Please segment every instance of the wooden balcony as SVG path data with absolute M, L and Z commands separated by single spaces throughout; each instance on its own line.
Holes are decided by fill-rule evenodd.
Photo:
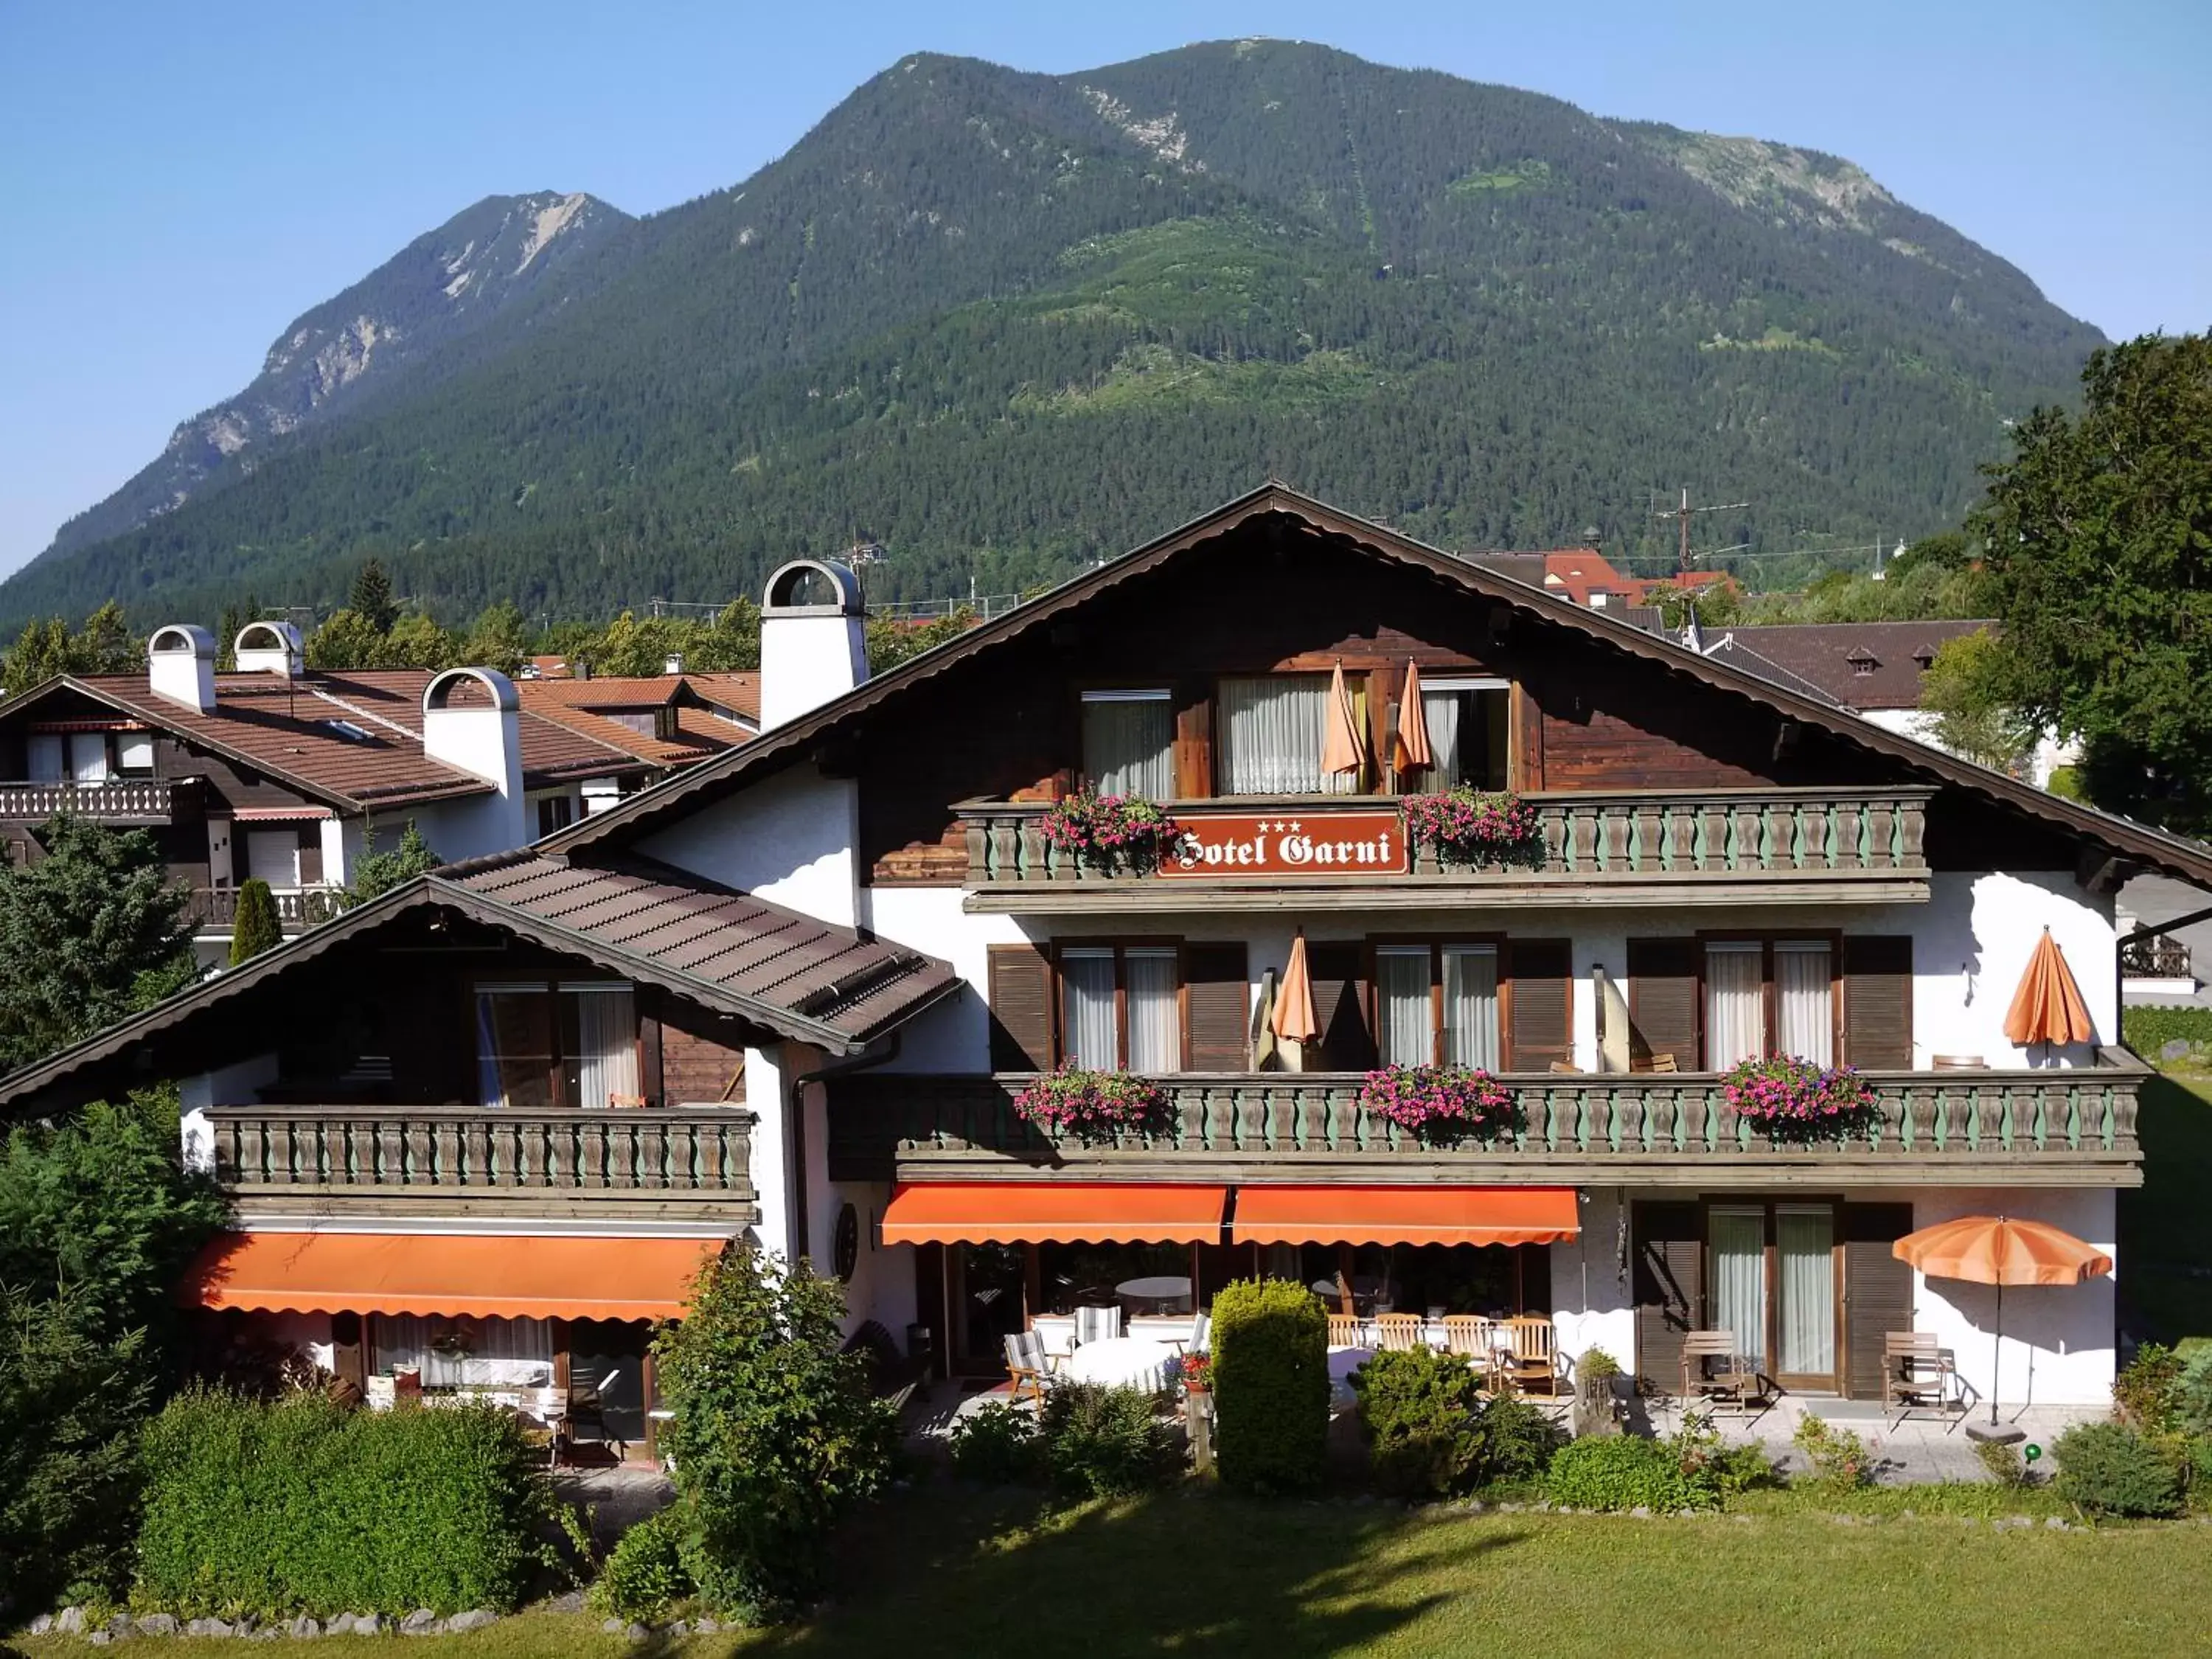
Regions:
M 587 1218 L 703 1216 L 746 1225 L 757 1219 L 750 1166 L 751 1114 L 741 1108 L 690 1106 L 606 1111 L 508 1109 L 467 1106 L 232 1105 L 206 1109 L 216 1173 L 242 1213 L 373 1216 L 488 1214 Z
M 333 886 L 272 890 L 282 931 L 289 935 L 336 917 L 343 908 L 343 890 Z M 185 914 L 198 933 L 204 934 L 228 934 L 235 926 L 238 890 L 234 888 L 193 890 Z
M 1011 1103 L 1026 1076 L 854 1075 L 829 1082 L 830 1169 L 833 1180 L 1030 1178 L 1051 1170 L 1074 1178 L 1412 1184 L 1433 1181 L 1737 1188 L 1942 1185 L 2140 1185 L 2136 1091 L 2148 1072 L 2130 1056 L 2107 1050 L 2107 1064 L 2069 1070 L 1864 1073 L 1879 1097 L 1875 1121 L 1848 1142 L 1809 1146 L 1776 1143 L 1727 1112 L 1716 1074 L 1509 1076 L 1523 1116 L 1519 1132 L 1494 1140 L 1435 1146 L 1358 1107 L 1360 1073 L 1186 1075 L 1159 1079 L 1172 1098 L 1172 1126 L 1161 1133 L 1121 1135 L 1107 1146 L 1054 1139 L 1016 1115 Z
M 967 910 L 1038 915 L 1186 910 L 1321 910 L 1431 907 L 1464 899 L 1583 905 L 1805 903 L 1925 902 L 1929 872 L 1923 848 L 1929 788 L 1578 792 L 1524 795 L 1542 824 L 1544 858 L 1537 869 L 1447 869 L 1427 847 L 1415 848 L 1402 872 L 1169 878 L 1096 871 L 1043 840 L 1043 804 L 970 801 L 957 808 L 967 854 Z M 1186 824 L 1214 817 L 1397 811 L 1396 797 L 1310 796 L 1173 803 L 1170 810 Z
M 185 796 L 197 799 L 198 780 L 115 779 L 102 782 L 0 782 L 0 819 L 40 822 L 64 814 L 114 825 L 155 826 L 173 823 Z

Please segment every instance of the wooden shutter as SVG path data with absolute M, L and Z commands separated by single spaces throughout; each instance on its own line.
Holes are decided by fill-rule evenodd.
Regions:
M 1250 1000 L 1246 945 L 1242 942 L 1186 944 L 1182 966 L 1186 993 L 1186 1068 L 1195 1072 L 1242 1072 L 1249 1069 L 1247 1035 Z
M 1366 1070 L 1376 1064 L 1376 1050 L 1367 1018 L 1368 992 L 1365 946 L 1359 942 L 1309 943 L 1309 970 L 1320 1036 L 1322 1069 L 1334 1071 Z
M 324 879 L 322 842 L 319 825 L 311 825 L 298 831 L 299 849 L 298 866 L 300 882 L 302 886 L 320 884 Z
M 1650 1072 L 1657 1056 L 1673 1055 L 1679 1071 L 1695 1071 L 1700 1065 L 1699 972 L 1702 945 L 1695 939 L 1632 939 L 1626 941 L 1632 1072 Z
M 1913 1060 L 1912 1000 L 1913 981 L 1912 940 L 1910 936 L 1845 936 L 1843 944 L 1844 1060 L 1862 1069 L 1911 1069 Z
M 990 945 L 988 954 L 991 1067 L 995 1071 L 1050 1071 L 1054 1065 L 1052 975 L 1047 957 L 1033 945 Z
M 1882 1390 L 1884 1337 L 1890 1333 L 1912 1329 L 1912 1269 L 1891 1254 L 1894 1241 L 1913 1229 L 1912 1206 L 1908 1203 L 1845 1204 L 1841 1206 L 1844 1261 L 1847 1395 L 1857 1399 L 1880 1399 Z
M 1569 940 L 1509 939 L 1504 956 L 1510 990 L 1507 1004 L 1506 1070 L 1517 1073 L 1547 1073 L 1553 1063 L 1567 1064 L 1572 1060 L 1571 957 Z
M 1688 1202 L 1637 1202 L 1631 1210 L 1634 1249 L 1632 1279 L 1636 1315 L 1636 1373 L 1670 1395 L 1680 1389 L 1682 1338 L 1688 1330 L 1703 1328 L 1703 1242 L 1698 1205 Z

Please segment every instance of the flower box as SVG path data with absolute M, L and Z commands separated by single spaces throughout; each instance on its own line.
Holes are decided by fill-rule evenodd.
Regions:
M 1846 1139 L 1863 1132 L 1873 1120 L 1878 1106 L 1874 1089 L 1850 1066 L 1825 1067 L 1796 1056 L 1771 1056 L 1744 1060 L 1725 1074 L 1721 1083 L 1723 1104 L 1736 1118 L 1778 1142 L 1796 1144 Z
M 1012 1103 L 1017 1116 L 1054 1138 L 1072 1136 L 1085 1143 L 1109 1142 L 1125 1133 L 1152 1133 L 1171 1127 L 1172 1103 L 1166 1091 L 1149 1080 L 1126 1073 L 1065 1067 L 1056 1073 L 1038 1076 L 1017 1094 Z
M 1044 842 L 1101 873 L 1112 874 L 1125 866 L 1139 875 L 1154 871 L 1182 832 L 1175 819 L 1156 803 L 1139 796 L 1097 795 L 1085 793 L 1055 802 L 1043 815 L 1039 827 Z
M 1431 848 L 1441 863 L 1449 866 L 1537 869 L 1544 864 L 1546 854 L 1542 828 L 1538 811 L 1509 793 L 1485 793 L 1463 786 L 1444 792 L 1405 796 L 1402 805 L 1409 843 Z
M 1393 1065 L 1368 1073 L 1358 1095 L 1361 1108 L 1430 1141 L 1451 1141 L 1470 1134 L 1488 1138 L 1518 1128 L 1521 1116 L 1515 1092 L 1486 1071 L 1458 1066 Z

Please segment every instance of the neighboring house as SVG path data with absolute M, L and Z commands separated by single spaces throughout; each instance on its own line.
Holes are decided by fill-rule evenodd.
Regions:
M 1990 1388 L 1991 1292 L 1910 1271 L 1890 1245 L 1913 1227 L 1992 1210 L 2054 1222 L 2116 1254 L 2115 1193 L 2142 1181 L 2137 1060 L 2117 1048 L 2115 886 L 2132 869 L 2212 885 L 2212 854 L 1917 744 L 1820 699 L 1271 485 L 869 679 L 857 583 L 842 568 L 800 561 L 771 577 L 763 609 L 761 735 L 532 848 L 441 871 L 6 1080 L 0 1109 L 46 1112 L 154 1075 L 183 1079 L 187 1141 L 235 1194 L 240 1220 L 189 1290 L 245 1338 L 300 1343 L 376 1393 L 397 1370 L 457 1384 L 584 1387 L 642 1424 L 647 1321 L 676 1313 L 702 1249 L 740 1231 L 844 1278 L 853 1316 L 913 1333 L 955 1374 L 1002 1376 L 1004 1337 L 1030 1323 L 1058 1334 L 1079 1303 L 1183 1307 L 1255 1271 L 1351 1290 L 1362 1307 L 1550 1315 L 1562 1355 L 1600 1346 L 1662 1389 L 1676 1387 L 1685 1332 L 1723 1328 L 1782 1386 L 1807 1395 L 1877 1396 L 1887 1333 L 1936 1332 L 1970 1389 Z M 2112 1279 L 2011 1300 L 2002 1365 L 2006 1402 L 2108 1404 L 2116 1358 Z M 1802 1148 L 1750 1132 L 1723 1107 L 1720 1073 L 1771 1052 L 1856 1066 L 1875 1091 L 1875 1121 L 1846 1145 Z M 1515 1091 L 1519 1122 L 1493 1140 L 1424 1141 L 1361 1109 L 1368 1067 L 1441 1060 L 1491 1069 Z M 1406 845 L 1399 793 L 1462 784 L 1517 791 L 1543 826 L 1539 867 L 1453 869 Z M 1185 834 L 1167 870 L 1098 872 L 1048 847 L 1040 821 L 1053 799 L 1085 786 L 1168 801 Z M 1014 1110 L 1026 1085 L 1065 1065 L 1152 1078 L 1168 1114 L 1144 1132 L 1055 1137 Z M 2095 1024 L 2091 1042 L 2023 1051 L 2003 1034 L 2013 990 L 2045 929 L 2064 950 Z M 1321 772 L 1332 670 L 1343 669 L 1370 755 L 1388 755 L 1413 662 L 1435 764 L 1417 775 Z M 1273 1041 L 1267 1016 L 1302 939 L 1318 1032 L 1304 1049 Z
M 476 680 L 416 671 L 324 672 L 303 668 L 298 634 L 288 623 L 254 623 L 237 636 L 238 672 L 216 674 L 214 641 L 202 629 L 169 626 L 153 635 L 145 675 L 62 676 L 0 705 L 0 834 L 9 860 L 21 864 L 41 857 L 38 830 L 59 812 L 153 833 L 176 881 L 190 886 L 198 951 L 210 966 L 226 962 L 238 885 L 256 876 L 270 883 L 288 933 L 327 919 L 365 854 L 391 847 L 412 819 L 437 854 L 456 859 L 514 847 L 574 818 L 586 798 L 633 791 L 665 771 L 623 746 L 535 714 L 490 708 Z
M 662 775 L 688 767 L 757 735 L 758 728 L 758 675 L 751 673 L 690 673 L 675 672 L 659 676 L 545 678 L 523 679 L 515 687 L 525 711 L 629 754 Z M 627 791 L 610 778 L 584 790 L 579 815 L 566 800 L 548 801 L 539 812 L 538 835 L 551 834 L 580 816 L 607 810 Z
M 2119 892 L 2118 924 L 2123 940 L 2120 951 L 2121 995 L 2127 1005 L 2212 1006 L 2212 989 L 2203 976 L 2212 963 L 2212 918 L 2203 914 L 2212 908 L 2212 899 L 2200 890 L 2160 876 L 2141 876 L 2130 880 Z M 2159 931 L 2132 940 L 2127 936 L 2154 928 Z
M 1580 606 L 1616 611 L 1648 605 L 1654 590 L 1664 588 L 1691 592 L 1735 588 L 1735 579 L 1721 570 L 1692 570 L 1656 578 L 1640 578 L 1623 574 L 1595 549 L 1572 549 L 1529 555 L 1474 556 L 1478 562 L 1525 580 L 1533 578 L 1511 567 L 1526 561 L 1541 560 L 1540 584 L 1547 590 Z

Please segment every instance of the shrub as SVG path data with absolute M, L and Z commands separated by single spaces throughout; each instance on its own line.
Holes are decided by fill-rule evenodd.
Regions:
M 594 1606 L 625 1620 L 657 1620 L 694 1593 L 694 1586 L 684 1563 L 687 1528 L 682 1507 L 672 1504 L 634 1524 L 623 1534 L 605 1564 L 590 1599 Z
M 1305 1286 L 1281 1280 L 1233 1282 L 1217 1294 L 1213 1305 L 1211 1345 L 1213 1355 L 1217 1462 L 1223 1481 L 1232 1487 L 1259 1493 L 1302 1492 L 1319 1484 L 1323 1468 L 1329 1397 L 1327 1315 Z
M 2212 1436 L 2212 1348 L 2199 1347 L 2184 1360 L 2177 1352 L 2180 1372 L 2172 1385 L 2169 1397 L 2172 1420 L 2182 1431 L 2195 1437 Z
M 1481 1415 L 1482 1445 L 1478 1476 L 1480 1484 L 1532 1480 L 1540 1477 L 1564 1440 L 1559 1430 L 1539 1407 L 1514 1395 L 1496 1395 L 1485 1405 Z
M 1038 1467 L 1037 1420 L 1034 1415 L 1011 1403 L 986 1403 L 954 1422 L 950 1433 L 950 1449 L 954 1471 L 963 1478 L 995 1485 L 1017 1484 L 1034 1477 Z
M 822 1583 L 831 1534 L 854 1505 L 879 1491 L 890 1478 L 896 1450 L 896 1415 L 887 1403 L 871 1397 L 867 1355 L 841 1352 L 844 1301 L 838 1282 L 819 1277 L 805 1260 L 788 1266 L 755 1248 L 733 1244 L 700 1274 L 683 1322 L 665 1328 L 654 1343 L 663 1396 L 674 1415 L 665 1436 L 690 1530 L 686 1567 L 702 1597 L 718 1610 L 753 1623 L 779 1622 L 812 1598 Z
M 1849 1492 L 1871 1483 L 1874 1457 L 1858 1435 L 1850 1431 L 1834 1427 L 1816 1414 L 1807 1412 L 1792 1436 L 1793 1443 L 1806 1458 L 1814 1483 L 1832 1492 Z
M 1394 1065 L 1366 1073 L 1358 1097 L 1360 1108 L 1432 1141 L 1449 1141 L 1470 1133 L 1488 1137 L 1517 1127 L 1520 1115 L 1514 1092 L 1486 1072 L 1454 1065 Z
M 238 890 L 228 962 L 234 968 L 282 942 L 282 927 L 272 891 L 267 881 L 255 877 L 243 883 Z
M 1017 1094 L 1012 1103 L 1016 1115 L 1051 1134 L 1073 1134 L 1080 1140 L 1109 1142 L 1121 1131 L 1143 1132 L 1164 1127 L 1170 1109 L 1170 1097 L 1160 1086 L 1125 1073 L 1066 1067 L 1036 1078 Z
M 2114 1401 L 2122 1420 L 2136 1429 L 2155 1433 L 2167 1429 L 2174 1420 L 2183 1371 L 2182 1361 L 2172 1351 L 2157 1343 L 2144 1343 L 2117 1376 L 2113 1386 Z
M 1134 1388 L 1065 1382 L 1048 1389 L 1040 1413 L 1038 1430 L 1048 1476 L 1055 1490 L 1079 1498 L 1131 1495 L 1162 1483 L 1173 1468 L 1176 1452 L 1169 1431 L 1156 1414 L 1154 1395 Z
M 1976 1455 L 1993 1480 L 2000 1486 L 2014 1488 L 2025 1488 L 2032 1484 L 2027 1465 L 2018 1446 L 2009 1443 L 1990 1441 L 1975 1441 L 1974 1447 Z
M 2059 1469 L 2055 1486 L 2059 1495 L 2092 1515 L 2153 1517 L 2173 1516 L 2182 1509 L 2183 1473 L 2175 1457 L 2135 1429 L 2120 1422 L 2078 1425 L 2060 1435 L 2051 1448 Z
M 1442 1495 L 1474 1485 L 1482 1445 L 1478 1376 L 1464 1358 L 1419 1346 L 1407 1350 L 1378 1352 L 1352 1373 L 1350 1382 L 1360 1403 L 1362 1425 L 1370 1443 L 1372 1469 L 1377 1484 L 1385 1492 L 1407 1498 Z
M 495 1407 L 349 1413 L 315 1394 L 295 1395 L 273 1404 L 197 1389 L 178 1396 L 149 1426 L 144 1438 L 145 1512 L 139 1535 L 137 1600 L 179 1613 L 232 1615 L 371 1610 L 398 1616 L 420 1607 L 447 1613 L 516 1605 L 536 1570 L 554 1559 L 538 1534 L 556 1508 L 540 1468 L 542 1455 L 525 1441 L 512 1413 Z
M 1581 1381 L 1608 1381 L 1621 1375 L 1622 1369 L 1619 1362 L 1604 1350 L 1593 1346 L 1578 1357 L 1575 1364 L 1575 1376 Z
M 1647 1508 L 1657 1513 L 1717 1506 L 1717 1483 L 1703 1477 L 1703 1470 L 1687 1471 L 1673 1445 L 1631 1435 L 1589 1437 L 1569 1443 L 1553 1455 L 1546 1476 L 1545 1487 L 1553 1501 L 1568 1507 L 1607 1510 Z
M 2146 1060 L 2155 1062 L 2166 1042 L 2177 1041 L 2212 1045 L 2212 1008 L 2142 1006 L 2124 1008 L 2122 1012 L 2123 1036 L 2127 1047 Z

